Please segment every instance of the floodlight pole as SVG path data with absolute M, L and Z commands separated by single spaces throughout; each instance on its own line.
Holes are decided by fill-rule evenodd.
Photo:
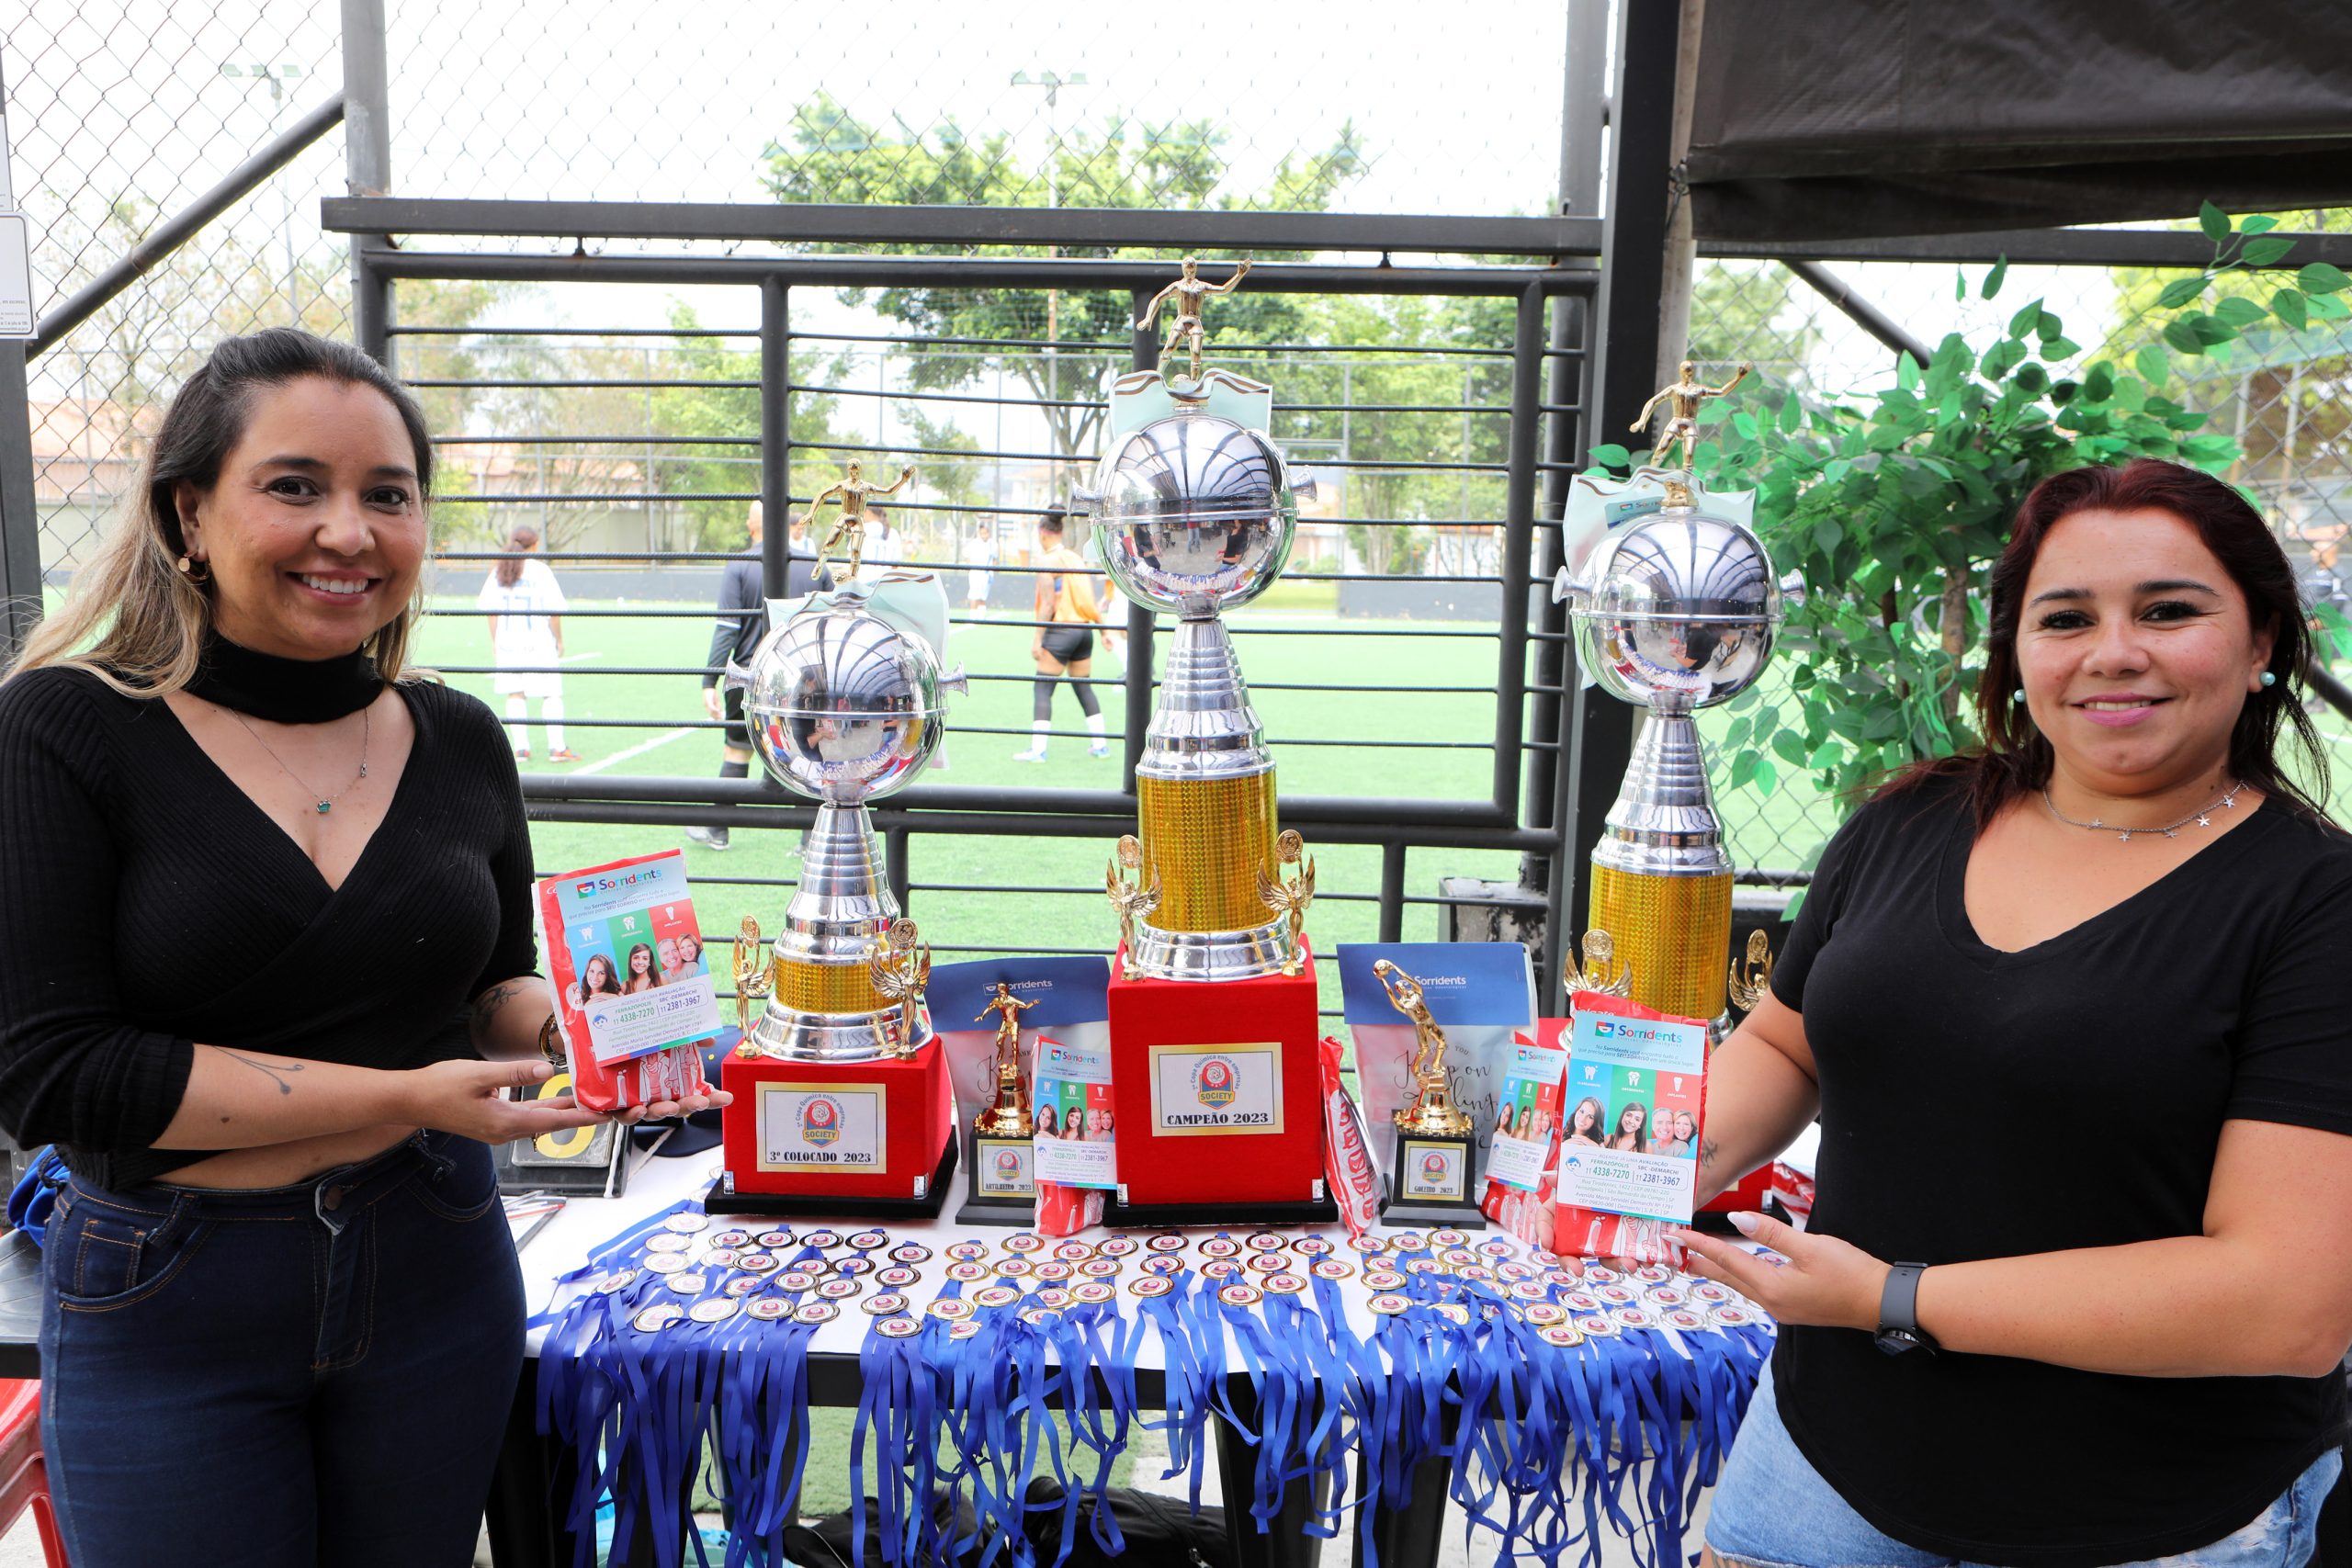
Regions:
M 354 197 L 390 195 L 386 17 L 384 0 L 340 0 L 344 70 L 347 190 Z M 390 329 L 391 322 L 391 282 L 369 264 L 371 253 L 390 247 L 390 235 L 368 233 L 352 235 L 353 294 L 352 329 L 356 344 L 390 368 Z

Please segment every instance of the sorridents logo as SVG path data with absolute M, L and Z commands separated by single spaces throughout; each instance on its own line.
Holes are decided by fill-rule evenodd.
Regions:
M 577 897 L 586 897 L 601 892 L 606 892 L 662 880 L 663 871 L 660 866 L 639 868 L 619 876 L 601 876 L 584 879 L 575 883 L 574 890 Z
M 1195 1068 L 1194 1084 L 1196 1098 L 1204 1107 L 1221 1109 L 1231 1104 L 1237 1097 L 1237 1071 L 1232 1063 L 1222 1056 L 1209 1056 Z
M 1611 1037 L 1618 1032 L 1618 1026 L 1606 1019 L 1596 1019 L 1595 1023 L 1595 1037 L 1605 1038 Z
M 842 1134 L 842 1107 L 831 1098 L 820 1095 L 811 1097 L 803 1101 L 799 1117 L 803 1139 L 808 1143 L 821 1147 L 838 1140 Z

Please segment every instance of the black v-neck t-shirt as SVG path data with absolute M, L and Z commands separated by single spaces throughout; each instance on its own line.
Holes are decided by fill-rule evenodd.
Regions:
M 465 1009 L 488 985 L 535 971 L 530 847 L 514 764 L 497 720 L 479 700 L 427 681 L 397 685 L 413 720 L 415 741 L 383 818 L 339 887 L 332 888 L 300 848 L 209 758 L 163 700 L 126 698 L 84 671 L 48 667 L 0 683 L 0 1122 L 20 1144 L 57 1143 L 74 1172 L 105 1188 L 138 1186 L 209 1151 L 151 1147 L 179 1109 L 197 1042 L 392 1070 L 471 1055 Z
M 1771 982 L 1777 997 L 1802 1014 L 1818 1071 L 1822 1129 L 1813 1230 L 1845 1239 L 1882 1260 L 1948 1263 L 2199 1235 L 2222 1122 L 2242 1118 L 2352 1134 L 2352 841 L 2273 799 L 2144 890 L 2047 942 L 2010 953 L 1980 941 L 1966 914 L 1962 885 L 1975 832 L 1964 790 L 1944 779 L 1860 808 L 1827 849 Z M 1871 1526 L 1912 1546 L 1996 1564 L 2083 1568 L 2191 1551 L 2246 1525 L 2346 1432 L 2342 1378 L 2120 1376 L 1987 1355 L 1885 1356 L 1862 1331 L 1786 1327 L 1772 1363 L 1781 1412 L 1799 1450 Z M 2344 1268 L 2344 1259 L 2310 1258 L 2296 1267 Z M 2203 1325 L 2219 1341 L 2236 1325 Z

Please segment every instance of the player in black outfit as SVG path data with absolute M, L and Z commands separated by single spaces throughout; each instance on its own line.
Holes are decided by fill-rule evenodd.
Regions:
M 746 515 L 749 547 L 729 558 L 723 570 L 714 629 L 702 682 L 704 707 L 710 718 L 726 720 L 720 778 L 747 778 L 752 755 L 752 739 L 743 721 L 741 690 L 719 691 L 719 681 L 728 663 L 746 665 L 769 629 L 763 582 L 763 512 L 762 502 L 753 501 Z M 787 598 L 797 598 L 812 591 L 818 582 L 815 562 L 795 553 L 789 554 Z M 684 830 L 688 840 L 722 852 L 729 847 L 729 829 L 691 826 Z
M 1918 764 L 1856 812 L 1826 850 L 1764 1000 L 1711 1060 L 1700 1174 L 1713 1191 L 1770 1157 L 1819 1112 L 1818 1202 L 1803 1235 L 1757 1215 L 1738 1223 L 1789 1260 L 1777 1269 L 1721 1240 L 1690 1239 L 1695 1267 L 1752 1294 L 1783 1326 L 1712 1506 L 1707 1542 L 1724 1563 L 2011 1564 L 2074 1568 L 2155 1560 L 2211 1564 L 2302 1564 L 2346 1437 L 2343 1361 L 2352 1324 L 2352 1027 L 2343 990 L 2352 942 L 2352 841 L 2324 816 L 2326 764 L 2293 690 L 2308 648 L 2292 571 L 2262 518 L 2228 485 L 2191 468 L 2144 459 L 2055 476 L 2029 496 L 1992 579 L 1979 754 Z M 2290 776 L 2275 743 L 2291 724 L 2303 753 Z
M 157 430 L 137 506 L 0 683 L 0 951 L 41 959 L 0 964 L 0 1122 L 21 1144 L 56 1143 L 73 1174 L 47 1229 L 41 1350 L 44 1449 L 65 1547 L 77 1568 L 164 1562 L 456 1568 L 468 1562 L 522 1358 L 524 1300 L 486 1141 L 528 1137 L 594 1122 L 564 1095 L 517 1104 L 504 1091 L 545 1081 L 546 984 L 534 974 L 529 844 L 513 757 L 489 708 L 406 668 L 433 456 L 416 403 L 358 350 L 279 328 L 226 343 L 185 383 Z

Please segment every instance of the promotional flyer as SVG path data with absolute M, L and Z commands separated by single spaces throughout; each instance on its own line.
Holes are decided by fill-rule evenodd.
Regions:
M 1566 1093 L 1566 1128 L 1559 1155 L 1558 1196 L 1560 1203 L 1608 1213 L 1685 1223 L 1692 1216 L 1703 1105 L 1706 1030 L 1697 1021 L 1633 1016 L 1633 1006 L 1612 997 L 1580 997 L 1570 1039 Z
M 550 979 L 564 1005 L 560 1012 L 576 1050 L 583 1032 L 589 1056 L 605 1066 L 710 1038 L 722 1027 L 718 1001 L 685 876 L 683 852 L 673 851 L 543 879 L 537 885 L 537 914 Z
M 1534 1191 L 1548 1166 L 1560 1123 L 1563 1079 L 1568 1058 L 1561 1049 L 1528 1043 L 1521 1035 L 1505 1058 L 1486 1174 L 1489 1179 L 1525 1190 Z
M 1105 1189 L 1116 1187 L 1115 1129 L 1112 1100 L 1110 1055 L 1106 1048 L 1068 1044 L 1047 1036 L 1039 1038 L 1034 1111 L 1034 1168 L 1035 1180 Z

